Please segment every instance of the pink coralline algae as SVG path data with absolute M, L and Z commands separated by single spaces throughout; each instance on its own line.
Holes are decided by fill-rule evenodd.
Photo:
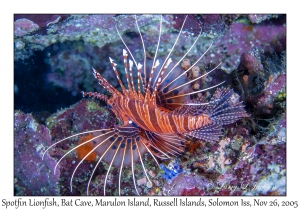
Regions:
M 200 193 L 197 195 L 203 195 L 211 186 L 212 188 L 210 181 L 208 180 L 204 177 L 194 174 L 187 175 L 183 174 L 180 174 L 172 180 L 170 184 L 168 183 L 165 184 L 163 190 L 163 194 L 166 195 L 171 196 L 188 194 L 197 191 L 195 192 Z
M 200 20 L 202 24 L 201 26 L 203 31 L 204 32 L 208 33 L 208 34 L 212 32 L 212 31 L 216 33 L 216 32 L 222 34 L 225 30 L 227 26 L 226 25 L 223 20 L 222 15 L 212 14 L 209 14 L 205 15 L 201 15 Z
M 213 56 L 206 58 L 207 62 L 211 62 L 218 63 L 218 61 L 223 61 L 221 69 L 229 73 L 238 67 L 240 60 L 241 55 L 245 52 L 247 53 L 256 49 L 256 48 L 266 53 L 280 52 L 285 49 L 286 40 L 286 29 L 285 25 L 263 25 L 250 25 L 243 23 L 238 22 L 232 24 L 226 34 L 217 41 L 215 49 L 212 48 Z
M 39 125 L 30 114 L 25 114 L 20 111 L 15 111 L 14 120 L 15 125 L 14 128 L 14 172 L 15 176 L 14 180 L 15 188 L 15 195 L 59 195 L 59 189 L 58 185 L 60 174 L 60 167 L 58 167 L 58 171 L 55 176 L 53 173 L 53 169 L 57 161 L 47 153 L 46 154 L 44 159 L 42 162 L 42 156 L 44 151 L 51 143 L 50 131 L 43 125 Z
M 237 77 L 242 97 L 245 98 L 249 105 L 253 106 L 257 113 L 262 113 L 270 115 L 273 112 L 280 107 L 284 108 L 285 104 L 284 102 L 286 95 L 286 66 L 285 62 L 286 56 L 284 51 L 280 56 L 277 55 L 272 58 L 267 57 L 265 58 L 256 55 L 244 53 L 241 58 L 241 61 L 238 68 L 237 72 L 238 76 Z
M 254 98 L 250 98 L 247 100 L 257 103 L 253 106 L 257 109 L 261 109 L 266 113 L 270 114 L 270 113 L 274 106 L 274 98 L 275 100 L 276 96 L 280 96 L 281 91 L 282 92 L 285 93 L 286 81 L 286 77 L 285 73 L 283 73 L 274 78 L 270 78 L 268 82 L 267 83 L 265 90 L 262 95 L 258 96 L 256 96 L 258 100 L 254 100 Z
M 255 122 L 258 124 L 251 124 L 250 122 L 255 120 L 250 119 L 249 123 L 239 123 L 234 127 L 226 131 L 226 137 L 224 137 L 218 142 L 207 142 L 203 144 L 191 153 L 185 153 L 182 164 L 184 169 L 205 177 L 209 184 L 207 188 L 190 181 L 183 182 L 174 178 L 171 185 L 166 183 L 165 187 L 169 192 L 173 193 L 172 189 L 177 190 L 178 195 L 184 193 L 186 195 L 267 195 L 277 192 L 277 195 L 286 195 L 285 183 L 286 175 L 286 122 L 285 113 L 281 114 L 282 110 L 273 117 L 276 118 L 268 120 L 271 122 L 268 127 L 262 127 L 261 121 Z M 251 129 L 256 130 L 255 136 L 250 133 Z M 184 172 L 182 176 L 187 175 Z M 189 176 L 194 177 L 194 175 Z
M 54 168 L 57 162 L 57 158 L 62 156 L 64 150 L 77 145 L 77 141 L 69 141 L 59 144 L 57 148 L 49 151 L 45 154 L 44 160 L 41 159 L 44 152 L 52 143 L 51 138 L 58 140 L 69 135 L 74 132 L 79 132 L 106 127 L 111 127 L 115 121 L 110 115 L 109 111 L 102 107 L 92 100 L 85 100 L 66 110 L 61 111 L 57 114 L 50 117 L 46 122 L 49 129 L 43 125 L 38 124 L 32 116 L 18 111 L 15 112 L 15 129 L 14 133 L 15 143 L 15 195 L 61 195 L 69 192 L 69 186 L 68 182 L 63 182 L 63 188 L 60 188 L 59 181 L 69 179 L 74 169 L 76 158 L 73 157 L 75 153 L 65 160 L 57 167 L 54 176 Z M 90 164 L 87 160 L 80 168 L 77 174 L 83 181 L 88 172 L 91 169 Z M 79 190 L 83 192 L 86 186 L 77 185 L 73 191 L 75 196 Z
M 86 131 L 112 127 L 114 123 L 114 119 L 110 111 L 105 107 L 100 106 L 97 101 L 90 99 L 83 99 L 78 103 L 51 116 L 46 120 L 46 124 L 49 128 L 51 135 L 51 137 L 57 141 L 74 134 Z M 62 187 L 60 194 L 63 195 L 70 195 L 70 178 L 77 164 L 80 160 L 76 157 L 75 151 L 61 161 L 61 174 L 60 179 L 65 181 L 61 183 Z M 77 183 L 73 187 L 73 191 L 72 195 L 84 195 L 86 192 L 86 184 L 92 169 L 95 164 L 95 162 L 84 161 L 78 169 L 76 173 L 76 177 Z M 79 138 L 76 139 L 64 141 L 49 151 L 52 156 L 59 159 L 68 150 L 78 145 Z M 93 182 L 91 185 L 91 192 L 97 192 L 99 191 L 93 188 L 99 186 Z M 99 170 L 101 172 L 101 166 Z M 96 178 L 95 182 L 97 182 Z
M 248 19 L 253 23 L 259 24 L 259 23 L 263 22 L 263 21 L 271 18 L 278 17 L 278 15 L 266 14 L 250 14 L 252 15 L 248 15 Z
M 101 107 L 96 101 L 92 100 L 84 99 L 68 109 L 62 110 L 55 114 L 51 116 L 47 119 L 46 124 L 49 128 L 51 133 L 52 138 L 59 139 L 65 138 L 65 137 L 69 136 L 75 132 L 77 133 L 82 132 L 89 130 L 93 130 L 98 129 L 112 127 L 114 123 L 114 119 L 111 112 L 105 107 Z
M 285 188 L 281 181 L 285 178 L 286 162 L 285 158 L 286 154 L 286 146 L 281 136 L 273 134 L 273 135 L 261 139 L 259 144 L 258 142 L 252 146 L 250 145 L 252 140 L 248 138 L 248 143 L 244 142 L 240 147 L 239 159 L 233 159 L 233 163 L 231 164 L 229 169 L 218 177 L 216 183 L 222 188 L 231 187 L 231 191 L 241 191 L 245 195 L 257 195 L 266 194 L 276 190 L 280 191 L 280 195 L 285 195 Z M 272 180 L 267 183 L 266 189 L 260 189 L 259 185 L 263 184 L 265 179 L 269 177 L 273 177 Z M 229 155 L 230 148 L 235 150 L 237 146 L 236 142 L 231 142 L 230 146 L 227 150 L 227 155 Z M 281 124 L 280 125 L 284 124 L 282 120 L 280 120 Z M 272 169 L 276 167 L 276 171 Z M 283 132 L 283 130 L 279 132 Z
M 44 28 L 52 24 L 54 24 L 62 20 L 63 19 L 67 18 L 69 15 L 50 14 L 49 14 L 15 14 L 14 16 L 14 20 L 16 21 L 20 19 L 27 19 L 33 22 L 39 26 L 40 28 Z
M 19 19 L 14 22 L 14 32 L 15 36 L 20 37 L 35 31 L 40 27 L 32 21 L 27 19 Z
M 86 43 L 90 43 L 99 47 L 103 47 L 104 45 L 118 41 L 119 39 L 115 29 L 115 25 L 118 25 L 121 34 L 129 30 L 134 30 L 134 19 L 133 15 L 71 15 L 67 18 L 63 15 L 60 16 L 56 15 L 56 19 L 52 20 L 54 16 L 46 16 L 40 15 L 42 21 L 39 21 L 38 15 L 34 16 L 25 16 L 32 19 L 35 21 L 28 20 L 37 26 L 40 24 L 47 33 L 43 33 L 39 31 L 39 33 L 20 37 L 18 37 L 18 31 L 15 31 L 15 42 L 21 41 L 28 44 L 25 49 L 16 49 L 16 53 L 15 60 L 24 59 L 31 55 L 35 51 L 42 50 L 55 43 L 70 41 L 77 41 L 82 40 Z M 153 16 L 141 16 L 139 22 L 140 26 L 146 26 L 151 24 L 153 20 Z M 172 23 L 165 21 L 165 25 L 171 26 Z M 42 23 L 37 24 L 34 21 Z M 50 19 L 53 22 L 49 22 Z
M 263 67 L 260 61 L 253 55 L 249 53 L 244 52 L 241 56 L 240 61 L 240 66 L 238 67 L 240 70 L 245 69 L 247 69 L 249 73 L 250 74 L 254 74 L 259 71 L 263 71 Z

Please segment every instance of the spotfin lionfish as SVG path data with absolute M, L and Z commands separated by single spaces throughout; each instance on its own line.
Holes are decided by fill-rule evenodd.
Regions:
M 134 163 L 140 162 L 147 180 L 150 185 L 152 184 L 143 162 L 142 155 L 148 152 L 160 167 L 158 159 L 163 160 L 178 156 L 184 151 L 186 138 L 200 139 L 210 141 L 218 141 L 221 134 L 222 126 L 233 123 L 240 119 L 248 116 L 233 90 L 226 88 L 218 88 L 209 102 L 199 98 L 191 99 L 191 95 L 206 91 L 223 84 L 223 82 L 211 87 L 195 91 L 192 90 L 189 84 L 206 76 L 220 66 L 220 64 L 211 70 L 195 79 L 190 80 L 185 76 L 202 58 L 212 45 L 204 52 L 196 62 L 184 71 L 178 66 L 191 50 L 199 38 L 201 32 L 189 49 L 173 67 L 169 68 L 172 61 L 170 56 L 183 30 L 184 25 L 188 16 L 186 16 L 171 50 L 162 63 L 157 58 L 162 29 L 162 15 L 161 15 L 158 41 L 153 61 L 147 69 L 146 52 L 143 38 L 136 15 L 135 21 L 144 51 L 144 61 L 143 65 L 137 62 L 122 37 L 116 25 L 116 30 L 126 49 L 123 50 L 124 70 L 126 77 L 127 89 L 121 80 L 113 58 L 109 59 L 122 91 L 118 90 L 114 87 L 93 68 L 93 73 L 99 84 L 111 94 L 110 99 L 105 95 L 95 92 L 82 92 L 84 97 L 89 96 L 104 101 L 122 123 L 111 128 L 89 131 L 76 134 L 63 139 L 50 146 L 45 152 L 59 143 L 66 140 L 82 134 L 91 133 L 93 138 L 77 146 L 62 156 L 55 166 L 54 173 L 58 165 L 66 155 L 90 141 L 94 148 L 78 163 L 71 177 L 70 188 L 72 193 L 72 181 L 75 173 L 79 166 L 92 152 L 96 152 L 99 158 L 88 181 L 86 192 L 89 196 L 89 187 L 97 166 L 103 161 L 109 165 L 104 182 L 104 196 L 109 173 L 112 167 L 119 168 L 118 183 L 119 196 L 120 195 L 122 171 L 124 167 L 131 167 L 133 183 L 137 194 L 139 195 L 136 185 Z M 133 67 L 137 77 L 137 82 L 133 78 Z M 128 52 L 131 58 L 128 62 Z

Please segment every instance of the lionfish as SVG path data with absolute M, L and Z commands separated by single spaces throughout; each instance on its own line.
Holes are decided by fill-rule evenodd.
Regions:
M 161 15 L 158 41 L 153 61 L 148 69 L 146 62 L 146 50 L 136 15 L 135 21 L 144 51 L 144 61 L 143 65 L 137 62 L 122 37 L 116 25 L 115 28 L 126 49 L 123 49 L 124 70 L 126 77 L 127 89 L 123 83 L 116 68 L 116 64 L 112 58 L 109 59 L 122 91 L 118 90 L 114 87 L 93 68 L 93 73 L 99 84 L 111 94 L 110 98 L 103 94 L 90 92 L 82 92 L 84 97 L 89 96 L 104 101 L 122 123 L 111 128 L 82 132 L 63 139 L 51 145 L 45 152 L 59 143 L 66 140 L 82 134 L 91 133 L 93 138 L 80 144 L 63 155 L 57 163 L 54 169 L 54 174 L 58 165 L 66 155 L 90 141 L 94 148 L 80 161 L 73 172 L 70 183 L 70 188 L 72 193 L 72 181 L 75 173 L 81 163 L 94 151 L 99 157 L 88 182 L 86 192 L 89 196 L 89 187 L 97 166 L 103 161 L 109 165 L 105 178 L 103 194 L 105 195 L 107 180 L 111 167 L 119 167 L 118 184 L 118 191 L 120 195 L 122 173 L 123 167 L 131 167 L 133 181 L 136 193 L 139 195 L 136 185 L 134 170 L 134 163 L 140 162 L 147 180 L 151 187 L 152 183 L 147 173 L 141 156 L 148 152 L 160 167 L 159 160 L 163 160 L 178 156 L 184 151 L 186 138 L 191 138 L 212 141 L 218 141 L 221 134 L 222 126 L 233 123 L 240 119 L 248 116 L 244 109 L 244 105 L 237 99 L 233 90 L 226 88 L 218 88 L 208 103 L 201 98 L 191 99 L 191 95 L 206 91 L 221 85 L 224 81 L 209 88 L 193 91 L 189 84 L 204 77 L 219 67 L 221 63 L 211 70 L 197 78 L 190 80 L 185 76 L 201 59 L 208 51 L 212 45 L 204 52 L 196 62 L 183 72 L 178 66 L 191 50 L 201 35 L 201 32 L 189 49 L 173 67 L 168 68 L 172 61 L 170 56 L 183 30 L 184 25 L 188 16 L 186 16 L 172 48 L 167 56 L 161 64 L 157 58 L 162 28 L 162 15 Z M 136 66 L 137 82 L 133 78 L 133 70 Z M 128 52 L 131 58 L 128 62 Z

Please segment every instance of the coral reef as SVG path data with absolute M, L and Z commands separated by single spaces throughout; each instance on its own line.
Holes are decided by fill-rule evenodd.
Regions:
M 42 161 L 43 154 L 47 147 L 51 145 L 51 138 L 49 129 L 42 125 L 38 124 L 31 114 L 26 114 L 20 111 L 15 111 L 14 116 L 14 187 L 14 195 L 26 195 L 30 196 L 35 195 L 60 195 L 60 192 L 58 184 L 60 175 L 60 165 L 57 169 L 58 171 L 54 176 L 53 169 L 57 161 L 47 153 Z
M 205 191 L 207 191 L 210 187 L 210 182 L 204 177 L 194 174 L 187 175 L 183 174 L 180 174 L 172 180 L 170 184 L 166 183 L 164 186 L 163 191 L 164 195 L 172 196 L 177 195 L 196 195 L 195 190 L 198 194 L 197 195 L 203 195 Z
M 188 173 L 179 175 L 173 179 L 170 183 L 165 183 L 163 190 L 165 195 L 255 195 L 266 195 L 274 191 L 281 195 L 285 195 L 286 166 L 285 155 L 286 147 L 284 141 L 281 140 L 282 136 L 275 139 L 275 134 L 251 146 L 255 140 L 246 137 L 248 135 L 242 136 L 236 135 L 231 139 L 227 138 L 222 140 L 216 145 L 212 144 L 211 149 L 206 148 L 210 145 L 197 149 L 197 152 L 193 154 L 186 153 L 182 161 L 182 165 L 185 165 Z
M 174 64 L 188 50 L 202 30 L 201 34 L 194 48 L 181 63 L 181 68 L 186 69 L 193 65 L 202 53 L 210 49 L 186 76 L 190 80 L 194 80 L 190 85 L 193 90 L 198 90 L 212 86 L 224 81 L 223 86 L 233 88 L 240 96 L 250 117 L 224 128 L 223 135 L 219 142 L 197 141 L 187 137 L 185 144 L 186 148 L 182 155 L 174 160 L 159 161 L 160 169 L 151 156 L 147 154 L 143 157 L 145 169 L 152 180 L 151 185 L 147 180 L 140 162 L 135 164 L 134 171 L 138 192 L 142 195 L 228 196 L 245 195 L 286 195 L 286 32 L 285 15 L 254 15 L 215 15 L 188 15 L 185 27 L 171 55 Z M 94 154 L 79 166 L 72 181 L 73 189 L 70 193 L 71 176 L 77 165 L 86 154 L 91 151 L 91 147 L 75 149 L 62 160 L 53 174 L 55 165 L 62 156 L 82 142 L 87 141 L 91 136 L 77 136 L 57 144 L 47 152 L 43 161 L 42 155 L 46 148 L 65 137 L 85 131 L 112 127 L 119 122 L 111 111 L 96 99 L 84 99 L 74 104 L 81 90 L 106 93 L 92 76 L 92 68 L 97 69 L 114 87 L 119 88 L 108 57 L 114 59 L 119 68 L 120 78 L 125 81 L 122 52 L 124 48 L 116 30 L 115 24 L 138 63 L 142 61 L 144 56 L 140 37 L 132 15 L 15 15 L 14 29 L 15 75 L 14 153 L 15 195 L 86 195 L 87 183 L 99 157 Z M 158 51 L 158 57 L 167 57 L 186 15 L 169 15 L 162 16 L 163 27 L 160 47 Z M 147 58 L 153 58 L 156 48 L 160 17 L 156 15 L 137 15 L 145 46 Z M 89 187 L 90 195 L 103 195 L 103 187 L 108 165 L 100 162 Z M 123 168 L 121 195 L 136 195 L 132 178 L 131 167 Z M 107 179 L 106 194 L 118 195 L 118 169 L 113 167 Z M 215 90 L 195 94 L 191 97 L 208 102 Z M 212 73 L 196 80 L 199 76 L 208 72 L 216 67 Z M 37 70 L 29 72 L 33 65 Z M 37 98 L 33 102 L 28 98 Z
M 51 116 L 46 120 L 46 124 L 49 129 L 51 133 L 51 137 L 57 139 L 61 139 L 65 137 L 69 136 L 75 132 L 75 133 L 104 128 L 113 126 L 115 120 L 110 111 L 110 110 L 105 107 L 100 106 L 96 101 L 91 99 L 89 100 L 82 100 L 76 104 L 67 109 L 62 110 Z
M 35 25 L 35 31 L 38 26 L 42 27 L 46 30 L 46 34 L 41 33 L 29 34 L 28 33 L 34 31 L 27 29 L 29 26 L 19 24 L 15 29 L 15 42 L 21 42 L 26 43 L 26 49 L 15 49 L 15 59 L 26 59 L 33 51 L 42 50 L 51 45 L 59 42 L 84 40 L 87 43 L 93 44 L 99 47 L 103 47 L 105 44 L 112 43 L 118 40 L 119 38 L 115 30 L 115 24 L 117 24 L 122 35 L 126 30 L 130 30 L 134 28 L 134 20 L 132 15 L 125 16 L 109 15 L 72 15 L 68 16 L 54 15 L 30 15 L 23 19 Z M 140 18 L 140 26 L 151 25 L 152 17 L 142 16 Z M 21 20 L 22 15 L 16 15 L 15 20 L 15 25 Z M 25 32 L 20 35 L 19 30 L 25 26 L 26 26 Z M 171 23 L 165 18 L 165 24 L 170 25 Z M 34 21 L 39 23 L 37 25 Z M 25 19 L 27 18 L 32 20 Z
M 281 112 L 285 112 L 286 84 L 286 66 L 285 62 L 286 58 L 285 51 L 283 51 L 280 56 L 274 54 L 271 56 L 259 53 L 255 55 L 254 53 L 250 54 L 243 53 L 241 61 L 237 70 L 237 86 L 240 91 L 243 98 L 253 110 L 254 115 L 262 115 L 262 114 L 268 118 L 281 110 Z
M 260 23 L 264 21 L 265 20 L 273 18 L 277 18 L 278 16 L 279 15 L 269 14 L 250 14 L 252 15 L 248 15 L 248 19 L 253 23 L 259 24 Z
M 58 112 L 52 115 L 45 121 L 50 131 L 52 138 L 59 140 L 69 136 L 73 134 L 91 130 L 99 129 L 113 126 L 115 120 L 110 111 L 105 107 L 100 106 L 97 101 L 90 99 L 84 99 L 67 109 Z M 70 178 L 75 168 L 79 162 L 91 149 L 87 143 L 84 147 L 77 148 L 74 152 L 67 156 L 61 163 L 61 174 L 60 179 L 61 191 L 61 195 L 68 195 L 70 192 Z M 81 164 L 74 180 L 73 195 L 80 195 L 86 193 L 86 183 L 88 180 L 92 170 L 95 165 L 96 155 L 92 153 L 86 161 Z M 91 136 L 84 135 L 70 140 L 63 141 L 54 148 L 48 151 L 50 154 L 58 159 L 70 149 L 73 148 L 82 142 L 87 141 Z
M 213 58 L 209 58 L 212 62 L 217 63 L 217 61 L 222 61 L 221 69 L 227 72 L 227 73 L 231 73 L 239 64 L 241 55 L 245 52 L 254 51 L 256 48 L 265 53 L 271 53 L 280 52 L 285 50 L 286 28 L 284 24 L 273 24 L 251 25 L 241 22 L 236 22 L 231 25 L 229 30 L 222 38 L 217 41 L 215 49 L 212 49 L 213 54 Z
M 15 60 L 24 59 L 31 55 L 34 51 L 46 49 L 46 53 L 49 58 L 45 60 L 49 66 L 48 81 L 68 90 L 78 91 L 84 88 L 87 91 L 95 91 L 99 92 L 103 91 L 101 88 L 95 89 L 97 86 L 90 73 L 91 67 L 95 68 L 117 84 L 114 75 L 111 74 L 108 56 L 119 58 L 124 47 L 119 38 L 114 25 L 117 25 L 121 35 L 133 35 L 129 40 L 124 37 L 131 49 L 140 49 L 141 47 L 137 29 L 134 26 L 134 20 L 133 16 L 94 15 L 71 15 L 70 17 L 64 18 L 56 23 L 48 25 L 40 24 L 47 28 L 47 34 L 32 34 L 15 38 Z M 220 69 L 229 73 L 233 71 L 240 62 L 240 58 L 243 53 L 259 48 L 265 52 L 278 52 L 284 50 L 286 29 L 284 24 L 279 24 L 251 25 L 242 18 L 241 20 L 231 17 L 232 21 L 227 22 L 229 15 L 203 15 L 195 16 L 189 15 L 185 28 L 185 37 L 180 37 L 179 42 L 175 47 L 172 57 L 176 61 L 182 54 L 184 49 L 188 49 L 191 45 L 200 31 L 202 32 L 197 48 L 201 51 L 197 55 L 203 53 L 213 41 L 214 43 L 208 54 L 203 57 L 202 61 L 203 65 L 214 64 L 216 65 L 222 62 Z M 163 21 L 164 27 L 159 56 L 165 56 L 173 44 L 167 40 L 175 39 L 174 31 L 180 28 L 185 15 L 163 15 Z M 144 32 L 144 40 L 148 53 L 149 57 L 153 56 L 155 50 L 157 31 L 159 19 L 154 16 L 151 15 L 147 16 L 138 16 L 142 34 Z M 135 56 L 138 61 L 143 59 L 142 51 L 137 51 Z M 190 55 L 192 63 L 196 58 L 196 54 L 191 52 Z M 203 72 L 203 66 L 200 66 L 201 72 Z M 54 17 L 47 17 L 45 20 L 49 19 Z M 195 84 L 195 90 L 199 85 Z M 126 75 L 121 75 L 124 79 Z M 67 42 L 72 40 L 74 43 Z M 273 19 L 278 16 L 272 16 Z M 103 48 L 106 50 L 99 50 Z M 103 62 L 96 62 L 100 60 Z
M 33 22 L 27 19 L 19 19 L 14 22 L 14 35 L 18 37 L 20 37 L 35 31 L 38 30 L 39 26 Z

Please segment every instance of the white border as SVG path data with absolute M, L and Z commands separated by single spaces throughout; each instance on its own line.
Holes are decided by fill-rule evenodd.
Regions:
M 299 13 L 296 5 L 291 2 L 274 0 L 270 1 L 253 0 L 249 1 L 226 1 L 222 0 L 204 1 L 163 1 L 153 0 L 145 2 L 140 0 L 130 1 L 58 1 L 19 0 L 15 1 L 1 1 L 1 25 L 0 35 L 1 45 L 0 87 L 1 95 L 1 123 L 0 127 L 1 135 L 1 153 L 0 204 L 3 198 L 10 199 L 16 199 L 13 196 L 13 111 L 14 107 L 13 100 L 13 13 L 110 13 L 191 13 L 246 13 L 287 13 L 287 85 L 287 133 L 288 131 L 287 140 L 287 197 L 280 197 L 279 200 L 299 200 L 299 181 L 296 177 L 300 174 L 299 159 L 299 142 L 300 142 L 298 130 L 299 97 L 297 84 L 299 84 L 300 70 L 297 60 L 299 60 L 299 32 Z M 226 200 L 234 200 L 235 198 L 226 197 Z M 267 196 L 266 200 L 273 199 Z

